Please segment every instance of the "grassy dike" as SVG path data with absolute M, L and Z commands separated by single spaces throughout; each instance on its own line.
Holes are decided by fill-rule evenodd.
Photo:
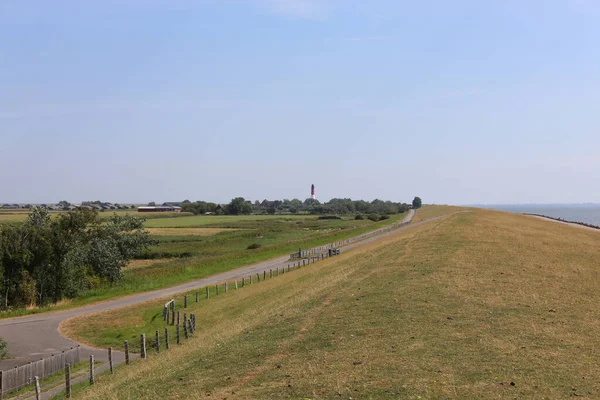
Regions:
M 355 398 L 539 398 L 594 397 L 600 392 L 599 325 L 600 279 L 597 272 L 600 258 L 600 234 L 529 217 L 486 210 L 477 210 L 434 221 L 352 250 L 335 258 L 190 306 L 187 311 L 198 315 L 196 336 L 180 345 L 123 368 L 114 376 L 101 376 L 93 389 L 79 388 L 78 399 L 248 398 Z M 70 320 L 62 328 L 74 337 L 98 344 L 122 342 L 114 336 L 129 331 L 141 333 L 154 313 L 160 320 L 161 301 Z

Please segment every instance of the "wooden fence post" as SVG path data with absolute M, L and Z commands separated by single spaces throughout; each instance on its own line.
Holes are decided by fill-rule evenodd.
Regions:
M 157 354 L 159 351 L 160 353 L 160 345 L 159 332 L 157 329 L 155 332 L 155 346 Z
M 180 326 L 178 323 L 176 326 L 176 342 L 179 346 L 180 342 Z
M 129 365 L 130 361 L 129 356 L 129 347 L 128 340 L 126 340 L 124 341 L 125 357 L 125 364 L 128 365 Z
M 260 280 L 260 274 L 259 273 L 255 274 L 257 275 L 257 281 L 259 284 Z
M 228 283 L 226 280 L 225 285 L 225 293 L 229 292 L 228 291 Z
M 169 333 L 168 328 L 165 328 L 165 340 L 166 350 L 169 350 Z
M 263 273 L 263 281 L 266 280 L 266 270 L 264 270 Z
M 196 294 L 196 303 L 200 302 L 199 301 L 199 293 L 197 290 L 195 296 Z
M 142 359 L 146 359 L 146 336 L 145 334 L 141 334 L 140 337 L 141 343 L 141 357 Z
M 174 299 L 172 303 L 171 302 L 172 314 L 172 325 L 175 325 L 175 304 Z
M 220 294 L 219 293 L 219 286 L 217 283 L 215 286 L 216 295 Z
M 209 288 L 207 285 L 206 290 L 206 299 L 209 299 Z
M 250 274 L 249 280 L 249 284 L 252 284 L 252 274 Z
M 114 374 L 113 362 L 112 351 L 112 347 L 109 347 L 108 350 L 108 354 L 109 364 L 110 374 Z
M 271 280 L 273 277 L 273 271 L 274 270 L 270 269 L 270 276 Z
M 65 366 L 65 378 L 66 394 L 66 398 L 71 398 L 71 367 L 69 362 Z
M 3 371 L 0 371 L 0 400 L 2 400 L 3 396 L 3 390 L 4 392 L 3 383 Z
M 194 333 L 193 332 L 192 320 L 191 317 L 188 321 L 188 328 L 190 335 Z
M 245 277 L 243 277 L 242 280 L 242 287 L 245 287 Z
M 94 356 L 92 355 L 90 355 L 90 374 L 89 379 L 90 385 L 94 385 Z
M 41 393 L 40 389 L 39 378 L 38 376 L 34 376 L 35 384 L 36 400 L 41 400 Z
M 187 308 L 187 295 L 188 294 L 184 295 L 184 308 Z
M 238 289 L 238 283 L 236 278 L 234 281 L 235 285 L 235 289 Z
M 183 325 L 184 331 L 184 335 L 185 339 L 188 339 L 188 333 L 187 324 L 184 318 Z

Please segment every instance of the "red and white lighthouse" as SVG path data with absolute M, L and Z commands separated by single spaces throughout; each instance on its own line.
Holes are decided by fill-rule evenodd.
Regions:
M 313 183 L 311 186 L 311 198 L 314 200 L 316 200 L 315 187 L 315 186 Z

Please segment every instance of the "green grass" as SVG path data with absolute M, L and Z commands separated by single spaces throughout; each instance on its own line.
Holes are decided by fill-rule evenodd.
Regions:
M 126 269 L 121 280 L 117 284 L 97 287 L 74 299 L 52 307 L 13 310 L 0 314 L 0 318 L 5 318 L 79 306 L 120 296 L 163 288 L 186 282 L 291 253 L 301 248 L 310 248 L 355 236 L 396 222 L 404 218 L 406 214 L 397 214 L 387 220 L 375 223 L 368 220 L 356 221 L 352 218 L 346 217 L 340 220 L 320 220 L 314 216 L 289 216 L 187 217 L 148 221 L 146 224 L 169 221 L 181 222 L 182 227 L 190 227 L 188 220 L 216 218 L 210 227 L 239 228 L 244 230 L 223 232 L 213 236 L 171 236 L 159 237 L 161 243 L 144 256 L 146 258 L 173 259 L 141 268 Z M 247 246 L 254 243 L 262 244 L 259 249 L 247 250 Z M 256 236 L 263 236 L 259 240 Z
M 155 353 L 77 395 L 81 399 L 247 398 L 264 399 L 390 399 L 567 398 L 577 396 L 595 399 L 600 391 L 598 316 L 597 305 L 600 301 L 600 280 L 596 271 L 600 254 L 600 234 L 527 217 L 485 210 L 477 210 L 434 221 L 352 250 L 315 265 L 196 304 L 191 302 L 188 312 L 197 314 L 198 330 L 195 337 L 167 352 Z M 70 334 L 98 344 L 121 342 L 116 335 L 160 326 L 161 300 L 67 322 Z
M 191 216 L 191 213 L 140 213 L 135 210 L 107 210 L 99 213 L 100 218 L 106 218 L 115 214 L 120 215 L 133 215 L 143 217 L 148 220 L 159 219 L 185 218 Z M 27 210 L 0 210 L 0 223 L 5 222 L 13 222 L 26 220 L 29 213 Z M 53 217 L 66 213 L 63 211 L 50 211 L 50 215 Z

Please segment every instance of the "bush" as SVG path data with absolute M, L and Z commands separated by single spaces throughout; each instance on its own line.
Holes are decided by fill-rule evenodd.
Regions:
M 341 217 L 334 215 L 326 215 L 324 216 L 319 216 L 318 220 L 340 220 L 341 218 Z
M 260 248 L 261 246 L 261 244 L 255 243 L 251 244 L 247 247 L 247 250 L 251 250 Z
M 380 216 L 377 214 L 370 214 L 368 217 L 368 219 L 372 221 L 377 222 L 380 220 Z
M 3 359 L 8 358 L 8 346 L 6 341 L 1 338 L 0 339 L 0 360 Z
M 355 216 L 355 220 L 363 220 L 366 218 L 361 214 L 359 214 Z
M 379 219 L 380 221 L 389 219 L 391 217 L 388 215 L 381 215 Z

